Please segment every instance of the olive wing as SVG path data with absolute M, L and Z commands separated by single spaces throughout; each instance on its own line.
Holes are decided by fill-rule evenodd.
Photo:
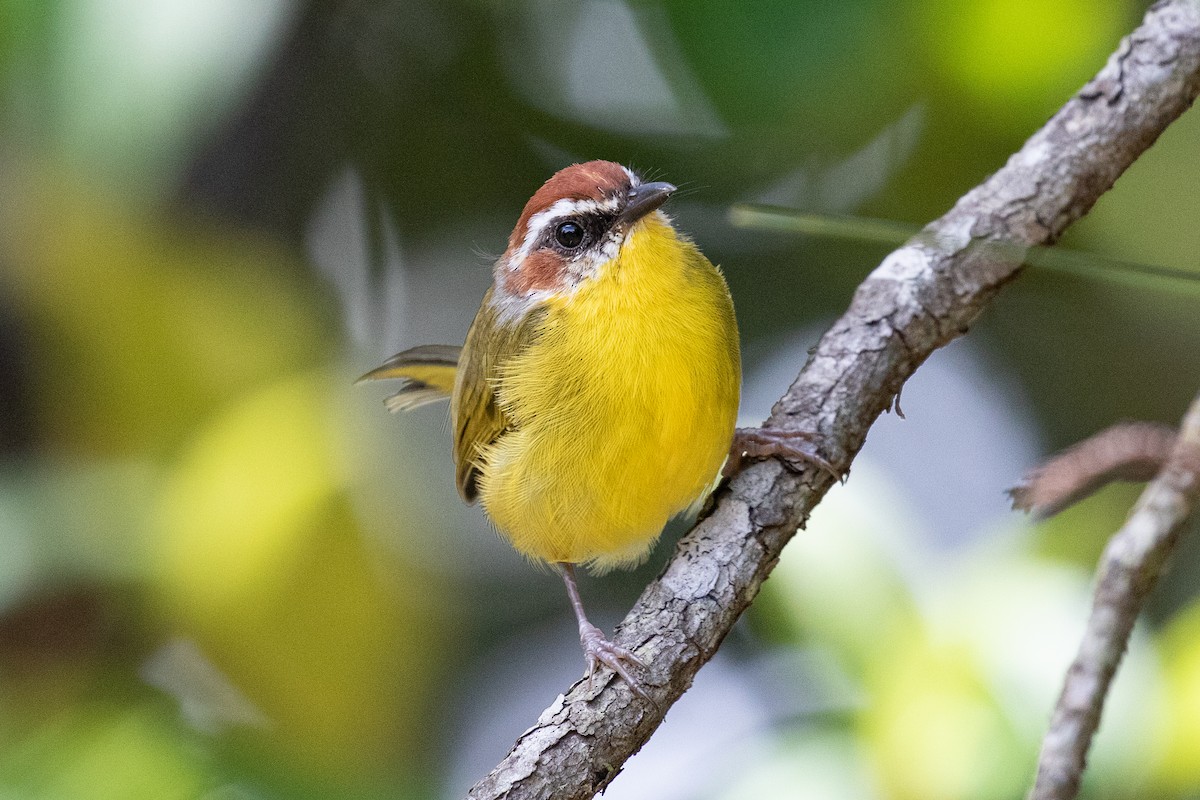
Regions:
M 526 351 L 536 340 L 545 311 L 544 307 L 534 307 L 516 319 L 503 319 L 492 301 L 493 291 L 489 289 L 470 329 L 459 360 L 457 379 L 451 405 L 451 422 L 453 431 L 457 486 L 460 494 L 467 503 L 476 501 L 478 494 L 477 484 L 486 450 L 515 426 L 498 402 L 497 391 L 503 368 L 508 361 Z

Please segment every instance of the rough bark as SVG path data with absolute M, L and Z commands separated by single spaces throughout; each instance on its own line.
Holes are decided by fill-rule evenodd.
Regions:
M 1125 38 L 1102 70 L 989 179 L 960 199 L 954 208 L 884 260 L 858 288 L 847 312 L 823 337 L 793 385 L 774 407 L 767 426 L 821 433 L 823 455 L 839 470 L 846 471 L 876 418 L 893 403 L 904 382 L 933 351 L 965 332 L 1003 285 L 1018 274 L 1024 246 L 1051 243 L 1092 205 L 1200 92 L 1200 0 L 1170 0 L 1151 7 L 1142 25 Z M 507 758 L 470 790 L 470 798 L 557 798 L 561 800 L 589 798 L 609 784 L 625 762 L 647 740 L 755 596 L 787 543 L 834 480 L 816 467 L 794 472 L 773 459 L 748 466 L 718 493 L 711 513 L 683 538 L 661 576 L 649 585 L 618 629 L 616 642 L 634 651 L 648 665 L 641 683 L 654 702 L 642 701 L 606 670 L 590 692 L 583 681 L 558 698 L 517 741 Z

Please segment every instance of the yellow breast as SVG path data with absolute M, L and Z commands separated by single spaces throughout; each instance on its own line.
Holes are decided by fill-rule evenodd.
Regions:
M 520 552 L 546 561 L 589 562 L 599 569 L 634 563 L 645 556 L 669 518 L 687 507 L 710 490 L 727 453 L 734 430 L 739 397 L 740 365 L 736 324 L 728 290 L 719 272 L 690 241 L 680 238 L 660 214 L 652 214 L 630 232 L 617 258 L 573 291 L 551 300 L 534 345 L 504 366 L 497 388 L 498 401 L 515 426 L 484 453 L 479 495 L 490 517 Z

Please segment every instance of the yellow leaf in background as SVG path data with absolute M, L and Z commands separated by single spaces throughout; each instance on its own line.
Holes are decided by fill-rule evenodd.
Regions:
M 262 380 L 321 363 L 329 357 L 329 320 L 323 318 L 311 289 L 303 289 L 301 268 L 291 255 L 267 239 L 215 224 L 202 226 L 165 215 L 154 216 L 125 207 L 109 193 L 88 190 L 78 177 L 69 180 L 50 170 L 16 170 L 0 189 L 0 259 L 5 267 L 0 286 L 30 326 L 33 349 L 31 363 L 41 435 L 67 453 L 107 456 L 160 453 L 172 446 L 211 409 Z
M 4 797 L 20 797 L 29 800 L 193 800 L 204 795 L 217 780 L 209 766 L 197 761 L 169 722 L 145 707 L 116 709 L 108 705 L 76 708 L 60 716 L 8 751 L 0 765 L 0 783 Z
M 440 596 L 438 580 L 392 553 L 376 552 L 347 499 L 351 468 L 339 459 L 337 419 L 331 411 L 331 383 L 321 374 L 306 374 L 273 383 L 232 404 L 201 430 L 168 480 L 154 525 L 158 588 L 163 625 L 184 640 L 195 640 L 208 660 L 263 716 L 262 744 L 291 754 L 300 769 L 331 771 L 342 781 L 382 772 L 422 755 L 432 692 L 450 625 L 441 624 L 452 609 Z M 397 507 L 397 520 L 408 517 Z
M 1019 742 L 999 714 L 969 649 L 961 644 L 909 641 L 905 649 L 897 653 L 885 664 L 879 664 L 877 683 L 864 719 L 865 730 L 873 743 L 873 757 L 880 780 L 888 789 L 888 797 L 927 800 L 1010 796 L 1021 788 L 1025 777 L 1011 772 L 1019 760 Z
M 910 5 L 917 40 L 925 42 L 929 58 L 960 92 L 976 101 L 972 113 L 987 112 L 995 116 L 1019 119 L 1056 109 L 1064 96 L 1097 71 L 1128 29 L 1132 15 L 1125 3 L 1096 4 L 1085 0 L 984 0 L 968 3 L 941 0 Z
M 1160 651 L 1166 686 L 1166 695 L 1169 701 L 1166 705 L 1165 755 L 1154 776 L 1155 781 L 1165 792 L 1194 794 L 1200 790 L 1200 600 L 1195 600 L 1169 623 L 1160 637 Z
M 762 608 L 756 614 L 771 614 L 795 635 L 812 638 L 831 648 L 841 663 L 857 672 L 865 668 L 886 639 L 908 637 L 920 628 L 919 613 L 899 561 L 911 541 L 919 539 L 921 519 L 890 477 L 868 459 L 859 459 L 853 483 L 834 487 L 784 552 L 770 582 L 764 584 Z
M 280 573 L 290 572 L 289 558 L 298 548 L 297 536 L 308 533 L 304 524 L 348 484 L 346 472 L 335 463 L 325 396 L 320 382 L 312 375 L 275 383 L 235 403 L 201 431 L 168 482 L 158 517 L 160 554 L 163 579 L 170 590 L 188 596 L 189 604 L 204 603 L 215 615 L 239 608 L 252 592 Z

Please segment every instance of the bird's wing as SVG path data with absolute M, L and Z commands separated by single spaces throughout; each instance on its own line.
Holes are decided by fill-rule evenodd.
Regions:
M 468 502 L 474 502 L 478 494 L 477 484 L 485 451 L 514 426 L 512 421 L 498 403 L 496 394 L 502 370 L 509 360 L 525 352 L 536 339 L 545 311 L 544 307 L 535 307 L 517 319 L 501 321 L 489 289 L 468 334 L 459 362 L 458 382 L 452 402 L 451 417 L 453 428 L 457 486 L 461 496 Z
M 452 394 L 462 347 L 447 345 L 425 345 L 406 350 L 390 358 L 380 366 L 362 376 L 359 381 L 397 379 L 404 381 L 398 391 L 385 400 L 388 409 L 394 412 L 410 410 L 448 397 Z

